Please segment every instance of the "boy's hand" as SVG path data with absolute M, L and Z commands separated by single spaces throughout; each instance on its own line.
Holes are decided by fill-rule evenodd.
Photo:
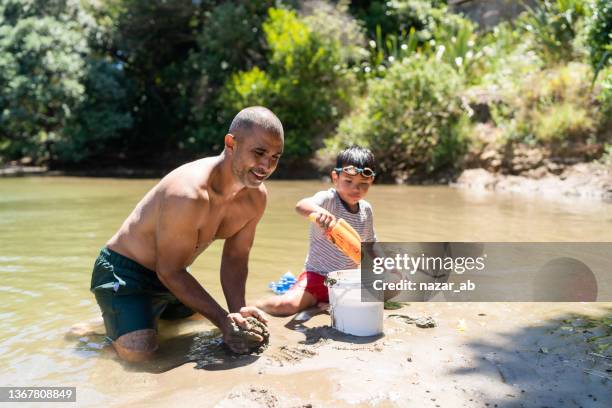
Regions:
M 315 213 L 316 217 L 316 221 L 319 226 L 324 230 L 327 230 L 335 225 L 337 221 L 336 217 L 334 215 L 327 211 L 322 209 L 322 210 L 318 211 Z

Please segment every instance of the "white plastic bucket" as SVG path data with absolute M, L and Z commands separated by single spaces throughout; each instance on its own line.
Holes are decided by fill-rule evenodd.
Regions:
M 342 270 L 329 273 L 327 277 L 326 284 L 329 290 L 330 308 L 330 312 L 332 320 L 332 326 L 336 329 L 344 333 L 359 336 L 373 336 L 382 333 L 383 329 L 383 315 L 384 307 L 383 302 L 361 302 L 361 274 L 359 269 L 353 269 L 351 270 Z

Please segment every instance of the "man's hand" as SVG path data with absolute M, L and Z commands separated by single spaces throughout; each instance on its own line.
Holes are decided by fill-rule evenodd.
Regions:
M 314 213 L 316 217 L 316 221 L 319 226 L 325 231 L 332 227 L 336 224 L 337 220 L 335 216 L 326 210 L 322 208 L 320 210 Z
M 264 312 L 258 308 L 254 306 L 246 306 L 241 308 L 238 314 L 242 317 L 245 322 L 246 322 L 245 318 L 250 316 L 254 317 L 258 320 L 267 325 L 268 321 L 267 317 L 266 317 Z M 239 325 L 243 328 L 245 326 Z
M 264 341 L 264 337 L 251 331 L 246 331 L 249 329 L 246 317 L 253 317 L 265 324 L 268 322 L 263 312 L 259 309 L 252 306 L 242 307 L 238 313 L 229 313 L 220 328 L 224 341 L 233 352 L 240 354 L 244 354 L 249 352 L 254 346 Z M 236 330 L 239 327 L 245 330 L 245 331 Z

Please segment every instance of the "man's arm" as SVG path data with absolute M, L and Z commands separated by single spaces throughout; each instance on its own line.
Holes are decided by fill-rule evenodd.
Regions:
M 248 260 L 250 251 L 253 244 L 256 228 L 262 214 L 257 214 L 257 216 L 249 221 L 243 228 L 230 238 L 226 239 L 223 250 L 220 273 L 222 287 L 230 312 L 238 312 L 246 305 L 245 296 L 245 290 L 248 271 Z
M 156 235 L 156 272 L 161 282 L 184 304 L 207 318 L 218 327 L 223 329 L 224 324 L 228 313 L 210 296 L 198 282 L 185 268 L 193 255 L 197 244 L 198 231 L 195 226 L 205 203 L 200 200 L 177 196 L 171 196 L 163 199 L 159 211 Z

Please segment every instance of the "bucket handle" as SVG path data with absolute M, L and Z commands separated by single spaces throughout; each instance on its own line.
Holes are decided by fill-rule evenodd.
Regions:
M 328 276 L 326 276 L 324 281 L 324 285 L 329 288 L 333 287 L 337 282 L 337 279 L 331 278 Z

